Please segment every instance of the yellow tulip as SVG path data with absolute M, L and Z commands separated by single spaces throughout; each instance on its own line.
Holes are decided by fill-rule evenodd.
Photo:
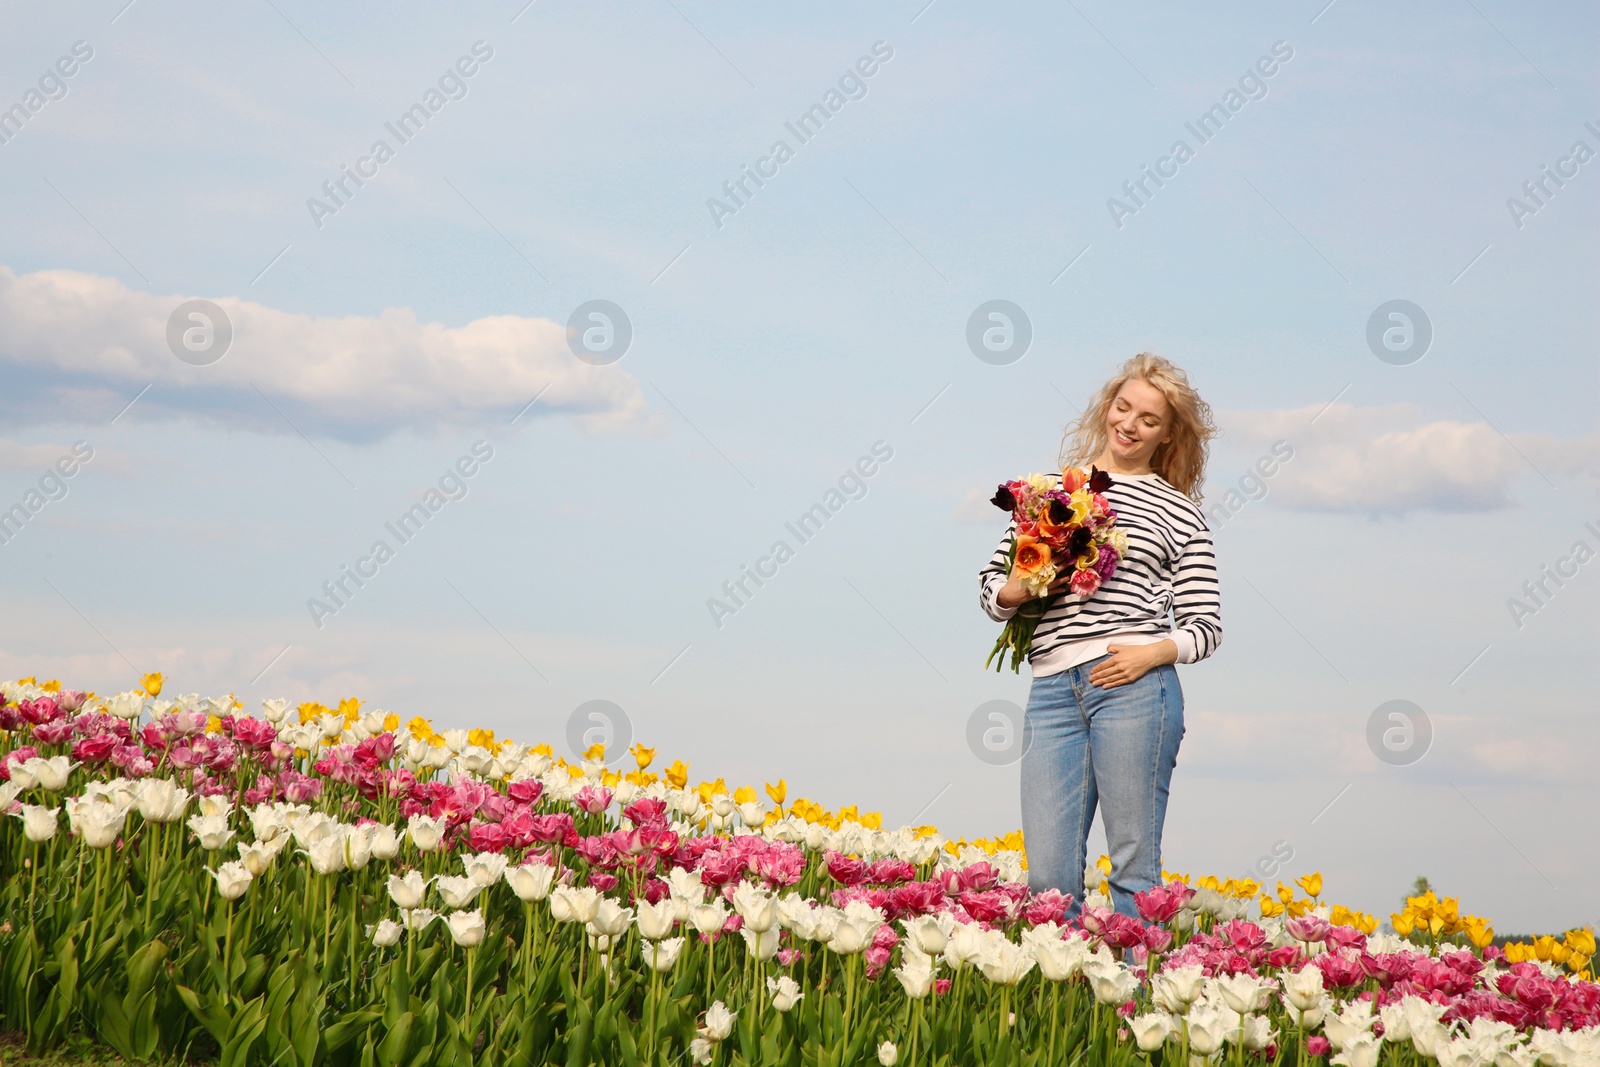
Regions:
M 1570 929 L 1565 936 L 1565 943 L 1573 952 L 1582 954 L 1588 957 L 1593 957 L 1596 953 L 1596 937 L 1592 927 Z
M 781 807 L 785 801 L 787 788 L 785 779 L 780 778 L 776 784 L 770 783 L 765 783 L 765 791 L 773 803 Z
M 681 760 L 676 760 L 665 769 L 664 774 L 667 781 L 675 788 L 681 790 L 685 788 L 687 782 L 688 766 Z
M 476 728 L 468 731 L 468 744 L 488 749 L 492 749 L 495 743 L 493 730 Z
M 629 749 L 636 762 L 638 769 L 642 771 L 649 767 L 656 754 L 656 748 L 647 748 L 640 743 L 636 743 Z
M 1232 895 L 1240 899 L 1247 899 L 1255 896 L 1261 890 L 1261 884 L 1253 879 L 1245 879 L 1238 882 L 1233 890 Z
M 1430 932 L 1436 939 L 1445 926 L 1445 920 L 1439 916 L 1435 916 L 1427 921 L 1427 925 Z
M 1494 938 L 1493 928 L 1480 918 L 1466 925 L 1465 932 L 1474 946 L 1481 950 L 1491 944 Z
M 614 788 L 622 779 L 622 774 L 607 770 L 602 772 L 601 778 L 604 785 L 609 788 Z
M 582 758 L 586 760 L 603 760 L 605 753 L 605 744 L 602 742 L 596 742 L 587 748 L 584 752 Z
M 1283 913 L 1285 906 L 1267 893 L 1262 893 L 1260 897 L 1260 909 L 1263 917 L 1274 917 Z
M 755 801 L 759 798 L 753 786 L 747 785 L 736 788 L 733 794 L 733 799 L 736 804 L 742 804 Z
M 61 688 L 61 683 L 56 679 L 50 679 L 43 683 L 40 688 L 47 692 L 59 692 Z
M 1102 854 L 1096 861 L 1095 866 L 1104 874 L 1109 875 L 1112 871 L 1112 864 L 1109 856 Z
M 360 706 L 365 701 L 354 697 L 348 697 L 340 700 L 336 712 L 345 718 L 348 724 L 360 717 Z
M 1414 918 L 1410 911 L 1391 914 L 1391 922 L 1397 935 L 1403 938 L 1408 937 L 1413 931 L 1415 927 Z
M 398 714 L 391 712 L 385 716 L 383 723 L 383 728 L 385 732 L 394 733 L 399 729 L 401 720 Z
M 1570 971 L 1575 972 L 1580 972 L 1585 971 L 1592 957 L 1584 953 L 1573 952 L 1568 960 L 1566 964 Z
M 141 686 L 149 696 L 154 697 L 160 696 L 164 682 L 164 675 L 159 671 L 142 675 Z
M 217 716 L 208 714 L 205 729 L 206 734 L 216 734 L 222 732 L 222 720 Z
M 1286 886 L 1283 882 L 1279 881 L 1277 887 L 1277 894 L 1279 899 L 1286 905 L 1292 901 L 1294 897 L 1294 891 L 1292 887 Z
M 1320 872 L 1314 872 L 1296 879 L 1297 883 L 1310 898 L 1317 898 L 1321 896 L 1323 878 Z

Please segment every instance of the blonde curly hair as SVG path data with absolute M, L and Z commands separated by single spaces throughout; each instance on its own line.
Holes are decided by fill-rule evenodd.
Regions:
M 1087 409 L 1065 429 L 1060 456 L 1062 466 L 1083 467 L 1100 456 L 1108 446 L 1107 415 L 1111 404 L 1127 380 L 1138 379 L 1161 391 L 1170 409 L 1170 441 L 1159 445 L 1151 459 L 1152 470 L 1197 503 L 1203 498 L 1201 492 L 1210 441 L 1221 433 L 1214 423 L 1211 409 L 1190 384 L 1186 373 L 1166 358 L 1146 351 L 1127 360 L 1116 375 L 1101 388 Z

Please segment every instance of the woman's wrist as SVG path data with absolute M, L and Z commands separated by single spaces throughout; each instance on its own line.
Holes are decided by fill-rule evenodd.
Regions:
M 1026 602 L 1031 596 L 1019 580 L 1010 579 L 997 591 L 995 599 L 998 606 L 1004 609 L 1014 608 Z

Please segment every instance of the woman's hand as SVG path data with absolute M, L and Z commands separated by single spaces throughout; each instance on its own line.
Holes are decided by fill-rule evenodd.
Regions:
M 1034 598 L 1014 570 L 1012 576 L 996 595 L 996 601 L 1001 608 L 1016 607 Z M 1050 586 L 1047 594 L 1053 595 L 1067 589 L 1074 570 L 1068 567 Z
M 1109 658 L 1096 665 L 1090 672 L 1090 683 L 1101 688 L 1112 688 L 1133 683 L 1154 667 L 1177 662 L 1177 646 L 1170 638 L 1150 644 L 1126 645 L 1108 645 Z

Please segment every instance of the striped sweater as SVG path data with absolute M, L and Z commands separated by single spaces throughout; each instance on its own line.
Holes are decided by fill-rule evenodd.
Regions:
M 1056 594 L 1035 631 L 1029 661 L 1034 677 L 1057 673 L 1105 653 L 1107 644 L 1142 644 L 1170 638 L 1178 647 L 1178 662 L 1191 663 L 1207 657 L 1221 644 L 1220 594 L 1211 534 L 1199 506 L 1155 473 L 1143 475 L 1112 475 L 1114 483 L 1104 494 L 1117 515 L 1117 525 L 1128 534 L 1128 555 L 1090 599 L 1068 593 Z M 1018 608 L 1002 608 L 995 599 L 1008 579 L 1008 559 L 1015 528 L 1014 520 L 991 559 L 979 572 L 982 608 L 996 622 L 1008 621 Z

